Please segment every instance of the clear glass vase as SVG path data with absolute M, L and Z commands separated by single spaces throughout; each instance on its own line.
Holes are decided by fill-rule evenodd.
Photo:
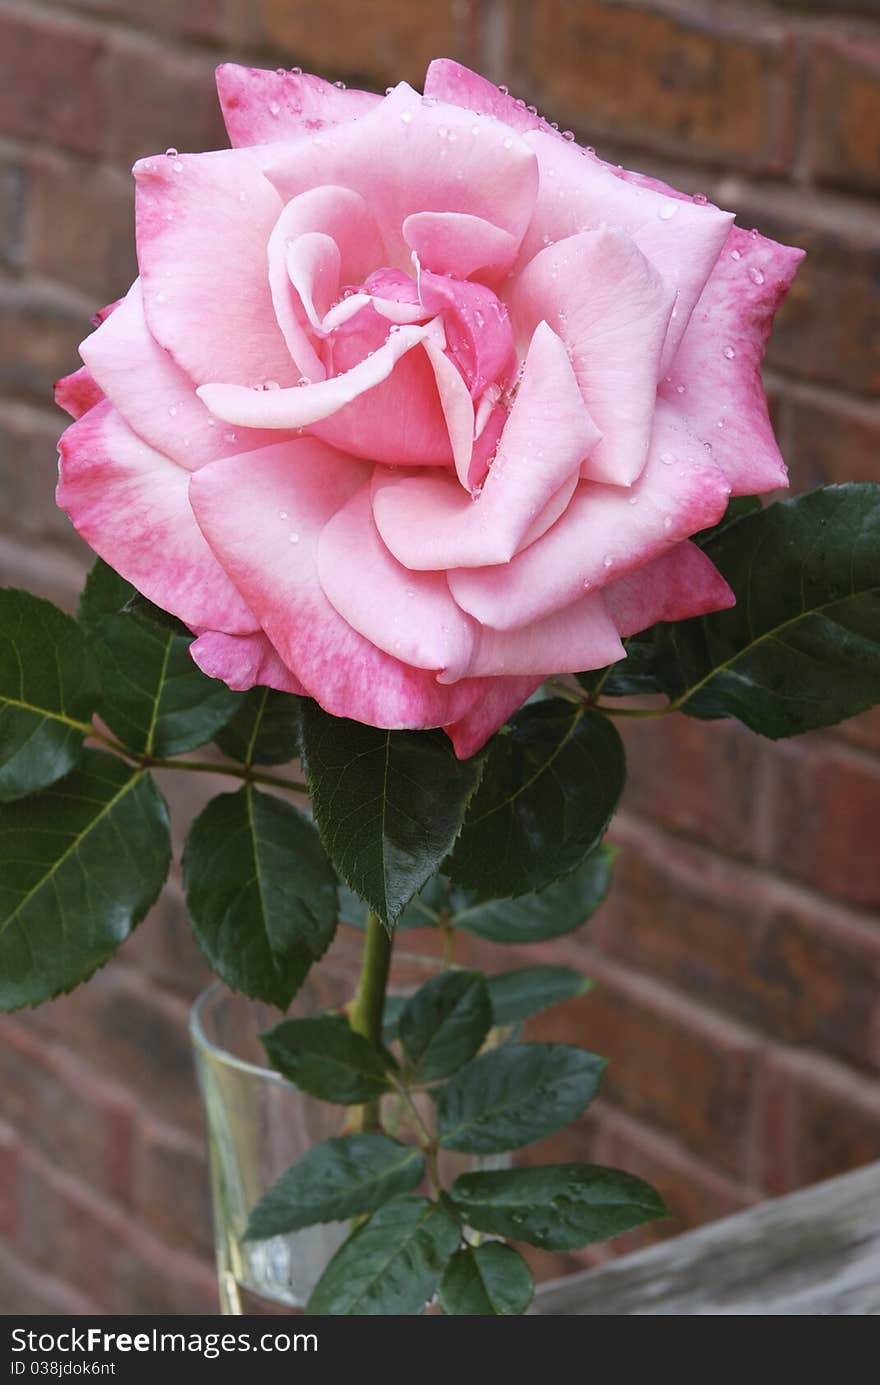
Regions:
M 300 1312 L 330 1258 L 349 1232 L 347 1223 L 330 1223 L 262 1241 L 242 1241 L 249 1213 L 278 1178 L 316 1143 L 343 1133 L 349 1109 L 311 1098 L 267 1066 L 259 1035 L 283 1018 L 275 1008 L 233 993 L 217 982 L 196 1000 L 191 1014 L 191 1032 L 206 1116 L 220 1301 L 223 1315 Z M 328 956 L 314 967 L 288 1013 L 292 1016 L 304 1016 L 340 1008 L 353 998 L 359 973 L 363 935 L 342 929 Z M 388 995 L 410 993 L 441 968 L 440 958 L 395 951 Z M 463 1156 L 447 1155 L 443 1175 L 450 1178 L 475 1162 Z M 507 1162 L 503 1158 L 491 1161 L 492 1167 Z

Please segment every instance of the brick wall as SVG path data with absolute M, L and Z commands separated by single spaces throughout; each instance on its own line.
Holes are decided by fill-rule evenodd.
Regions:
M 119 295 L 132 276 L 130 161 L 168 145 L 197 149 L 223 142 L 212 91 L 212 65 L 230 55 L 273 66 L 298 64 L 379 89 L 402 75 L 417 83 L 429 56 L 446 53 L 480 67 L 612 157 L 739 208 L 743 222 L 807 247 L 810 255 L 781 317 L 766 371 L 795 486 L 879 475 L 880 218 L 872 201 L 880 190 L 880 0 L 702 0 L 323 0 L 317 5 L 291 0 L 86 0 L 52 3 L 0 2 L 0 354 L 0 579 L 72 603 L 86 554 L 52 506 L 54 443 L 62 422 L 50 404 L 52 380 L 70 368 L 94 307 Z M 730 726 L 685 721 L 633 727 L 628 735 L 632 781 L 613 835 L 623 849 L 613 899 L 584 939 L 555 945 L 554 955 L 584 965 L 600 983 L 590 999 L 553 1015 L 546 1029 L 598 1048 L 613 1059 L 604 1096 L 580 1127 L 547 1143 L 555 1155 L 614 1161 L 650 1177 L 666 1192 L 677 1230 L 880 1156 L 879 882 L 880 719 L 774 747 Z M 204 980 L 175 884 L 120 958 L 70 999 L 0 1023 L 0 1310 L 11 1312 L 212 1312 L 215 1304 L 201 1122 L 184 1029 L 188 1002 Z M 172 785 L 179 824 L 194 809 Z M 562 1258 L 542 1256 L 542 1270 L 562 1269 Z

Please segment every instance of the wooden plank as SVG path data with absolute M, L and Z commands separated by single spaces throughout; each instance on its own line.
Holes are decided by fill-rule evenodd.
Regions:
M 756 1207 L 594 1270 L 580 1272 L 544 1285 L 537 1294 L 535 1311 L 549 1315 L 880 1315 L 880 1167 L 878 1163 Z

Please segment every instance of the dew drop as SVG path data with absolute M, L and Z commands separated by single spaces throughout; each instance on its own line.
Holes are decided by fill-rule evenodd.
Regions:
M 179 153 L 178 149 L 172 146 L 166 149 L 165 153 L 166 157 L 171 158 L 177 158 Z
M 558 131 L 559 127 L 558 122 L 552 121 L 554 122 L 549 122 L 550 126 L 553 130 Z
M 589 590 L 592 584 L 590 579 L 585 578 L 582 583 L 584 590 Z
M 533 105 L 528 105 L 526 108 L 528 113 L 534 116 L 538 115 L 537 114 L 537 107 Z
M 574 141 L 575 137 L 575 133 L 571 130 L 566 130 L 562 132 L 564 139 L 570 142 Z
M 628 498 L 628 505 L 634 506 L 638 504 L 638 497 L 633 496 Z
M 295 66 L 290 69 L 292 75 L 298 76 L 302 75 L 303 69 L 299 66 Z
M 724 347 L 723 354 L 726 359 L 731 360 L 735 358 L 736 352 L 732 346 L 729 345 Z
M 278 102 L 272 101 L 269 105 L 269 112 L 274 117 L 279 117 L 281 108 Z
M 674 454 L 668 451 L 665 451 L 660 454 L 660 460 L 663 465 L 672 465 L 675 460 Z
M 663 526 L 664 530 L 670 530 L 672 526 L 672 519 L 670 516 L 666 516 L 663 522 Z
M 233 430 L 224 434 L 224 440 L 228 442 L 235 442 L 237 435 Z
M 414 590 L 408 589 L 406 593 L 408 599 L 414 599 L 416 594 Z
M 678 209 L 675 202 L 666 202 L 658 209 L 658 215 L 661 220 L 667 221 L 674 217 Z
M 509 86 L 502 84 L 498 88 L 501 94 L 505 96 L 509 95 Z
M 503 144 L 503 148 L 507 150 L 511 149 L 513 145 L 513 140 L 509 137 L 504 139 Z
M 552 178 L 556 176 L 556 168 L 549 168 L 547 171 L 547 177 Z
M 182 173 L 184 170 L 184 166 L 183 162 L 179 159 L 175 159 L 172 164 L 173 171 L 176 173 Z
M 300 536 L 298 532 L 294 532 L 289 535 L 289 543 L 294 544 L 298 544 L 300 540 Z
M 287 73 L 283 67 L 278 67 L 280 68 L 276 68 L 276 75 L 283 77 L 286 77 Z
M 338 80 L 333 83 L 335 88 L 342 91 L 346 90 L 346 85 L 342 80 Z
M 515 102 L 516 107 L 522 110 L 526 108 L 526 101 L 522 98 L 518 98 Z
M 707 205 L 708 201 L 708 197 L 703 193 L 698 193 L 693 195 L 693 202 L 698 205 Z
M 676 393 L 680 395 L 684 395 L 686 391 L 686 387 L 684 384 L 680 384 L 675 387 Z
M 765 277 L 760 268 L 754 266 L 749 268 L 748 273 L 749 277 L 753 283 L 760 286 L 765 282 Z
M 283 521 L 288 518 L 288 512 L 281 510 L 279 513 L 279 519 Z
M 178 410 L 176 406 L 173 405 L 168 408 L 168 412 L 171 417 L 177 417 Z
M 156 295 L 156 302 L 161 304 L 166 302 L 166 295 L 161 292 Z
M 730 253 L 730 258 L 736 261 L 741 260 L 742 256 L 741 252 L 737 249 L 733 249 Z
M 613 558 L 609 555 L 605 555 L 602 560 L 603 567 L 607 569 L 613 565 Z
M 412 122 L 413 118 L 413 114 L 411 110 L 406 110 L 401 113 L 400 119 L 404 124 L 408 124 Z
M 298 378 L 297 384 L 300 386 L 307 386 L 312 384 L 311 378 L 304 375 Z

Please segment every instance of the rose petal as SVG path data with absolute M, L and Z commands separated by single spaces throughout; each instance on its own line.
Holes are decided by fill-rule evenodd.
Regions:
M 437 274 L 448 274 L 461 281 L 479 273 L 487 281 L 495 282 L 509 270 L 516 258 L 518 243 L 514 236 L 486 219 L 464 213 L 438 212 L 414 212 L 403 221 L 403 235 L 406 242 L 417 255 L 424 268 Z
M 140 282 L 136 280 L 118 309 L 81 344 L 80 352 L 98 383 L 131 428 L 152 447 L 191 471 L 221 456 L 233 455 L 279 441 L 276 433 L 244 429 L 231 430 L 218 424 L 197 396 L 191 379 L 177 366 L 171 356 L 158 345 L 150 333 L 144 317 Z
M 542 173 L 534 214 L 520 252 L 519 265 L 525 265 L 544 245 L 605 224 L 628 234 L 677 296 L 674 316 L 670 318 L 663 358 L 664 369 L 671 361 L 695 305 L 724 244 L 734 215 L 710 206 L 671 196 L 617 177 L 611 166 L 548 132 L 538 131 L 525 135 L 526 142 L 534 149 Z
M 370 499 L 370 487 L 367 483 L 330 519 L 322 531 L 318 544 L 318 576 L 326 596 L 347 623 L 381 650 L 417 668 L 446 671 L 443 682 L 455 682 L 467 670 L 474 647 L 475 627 L 454 603 L 444 574 L 436 572 L 411 572 L 398 563 L 382 542 L 374 523 Z M 352 570 L 352 554 L 356 554 L 356 578 Z
M 340 89 L 318 77 L 307 74 L 249 68 L 235 64 L 221 64 L 216 71 L 217 88 L 226 129 L 233 147 L 261 144 L 308 135 L 361 116 L 381 100 L 376 94 L 354 89 Z
M 736 603 L 734 593 L 708 557 L 694 543 L 682 542 L 649 563 L 602 589 L 607 609 L 621 636 L 626 638 L 660 621 L 677 621 L 728 608 Z
M 373 503 L 377 526 L 388 549 L 405 567 L 417 571 L 484 566 L 509 561 L 526 538 L 537 516 L 590 452 L 599 436 L 584 406 L 564 345 L 544 322 L 535 331 L 517 396 L 480 497 L 474 500 L 449 477 L 375 472 Z
M 217 562 L 194 519 L 187 497 L 189 473 L 136 437 L 110 402 L 99 404 L 66 430 L 59 443 L 61 456 L 57 503 L 67 512 L 79 534 L 112 567 L 156 605 L 176 615 L 188 625 L 235 633 L 253 631 L 258 625 L 246 603 Z
M 156 156 L 135 163 L 137 246 L 147 322 L 154 337 L 197 384 L 218 380 L 254 385 L 268 379 L 292 385 L 301 373 L 293 362 L 275 317 L 266 269 L 266 246 L 282 205 L 277 193 L 263 175 L 266 164 L 278 156 L 278 146 L 259 146 L 252 149 L 225 150 L 196 155 Z
M 93 377 L 88 368 L 84 366 L 55 382 L 54 395 L 56 404 L 76 420 L 80 418 L 104 398 L 104 393 Z
M 470 676 L 527 675 L 547 675 L 603 667 L 624 657 L 625 651 L 614 623 L 608 613 L 601 593 L 592 593 L 532 623 L 508 630 L 496 630 L 488 626 L 476 626 L 478 634 L 473 653 L 466 671 Z M 439 682 L 452 681 L 450 673 L 440 673 Z
M 441 58 L 433 60 L 429 65 L 424 84 L 425 95 L 459 106 L 480 114 L 491 115 L 521 133 L 531 130 L 546 129 L 546 121 L 540 116 L 528 110 L 524 102 L 519 102 L 487 79 L 453 60 Z
M 641 474 L 648 453 L 663 344 L 674 298 L 668 286 L 625 233 L 604 228 L 567 238 L 543 250 L 531 261 L 513 287 L 510 304 L 516 330 L 528 340 L 542 318 L 551 323 L 565 343 L 587 408 L 603 436 L 586 460 L 582 473 L 590 479 L 628 486 Z
M 726 246 L 692 316 L 669 376 L 660 390 L 707 448 L 730 482 L 734 494 L 762 493 L 787 483 L 787 473 L 774 435 L 759 369 L 775 311 L 786 294 L 805 252 L 733 227 Z
M 263 632 L 240 636 L 205 630 L 190 646 L 190 654 L 200 669 L 209 677 L 221 679 L 234 690 L 245 691 L 255 686 L 263 686 L 299 695 L 305 694 L 305 690 L 281 659 Z
M 317 574 L 317 544 L 323 527 L 369 477 L 369 468 L 307 436 L 294 442 L 218 462 L 192 476 L 190 494 L 196 516 L 211 545 L 248 600 L 283 662 L 328 712 L 378 726 L 420 728 L 442 725 L 460 719 L 480 700 L 484 686 L 477 679 L 441 689 L 431 674 L 412 668 L 377 649 L 347 624 L 324 595 Z M 347 554 L 352 581 L 357 582 L 358 553 Z M 229 504 L 230 496 L 239 498 L 241 503 Z
M 570 603 L 585 590 L 597 589 L 640 566 L 722 517 L 730 491 L 724 476 L 664 402 L 659 403 L 649 458 L 643 474 L 630 490 L 589 482 L 581 482 L 564 515 L 541 539 L 516 555 L 506 566 L 460 569 L 449 573 L 450 587 L 458 604 L 481 623 L 505 630 L 541 618 Z
M 519 243 L 531 216 L 537 185 L 536 157 L 520 137 L 490 118 L 476 124 L 471 113 L 443 103 L 425 105 L 417 93 L 403 82 L 379 105 L 351 124 L 326 131 L 313 140 L 301 140 L 279 152 L 267 172 L 285 201 L 318 183 L 335 182 L 363 194 L 376 214 L 387 253 L 386 264 L 405 269 L 409 267 L 411 252 L 401 229 L 409 216 L 418 212 L 465 213 L 497 224 Z

